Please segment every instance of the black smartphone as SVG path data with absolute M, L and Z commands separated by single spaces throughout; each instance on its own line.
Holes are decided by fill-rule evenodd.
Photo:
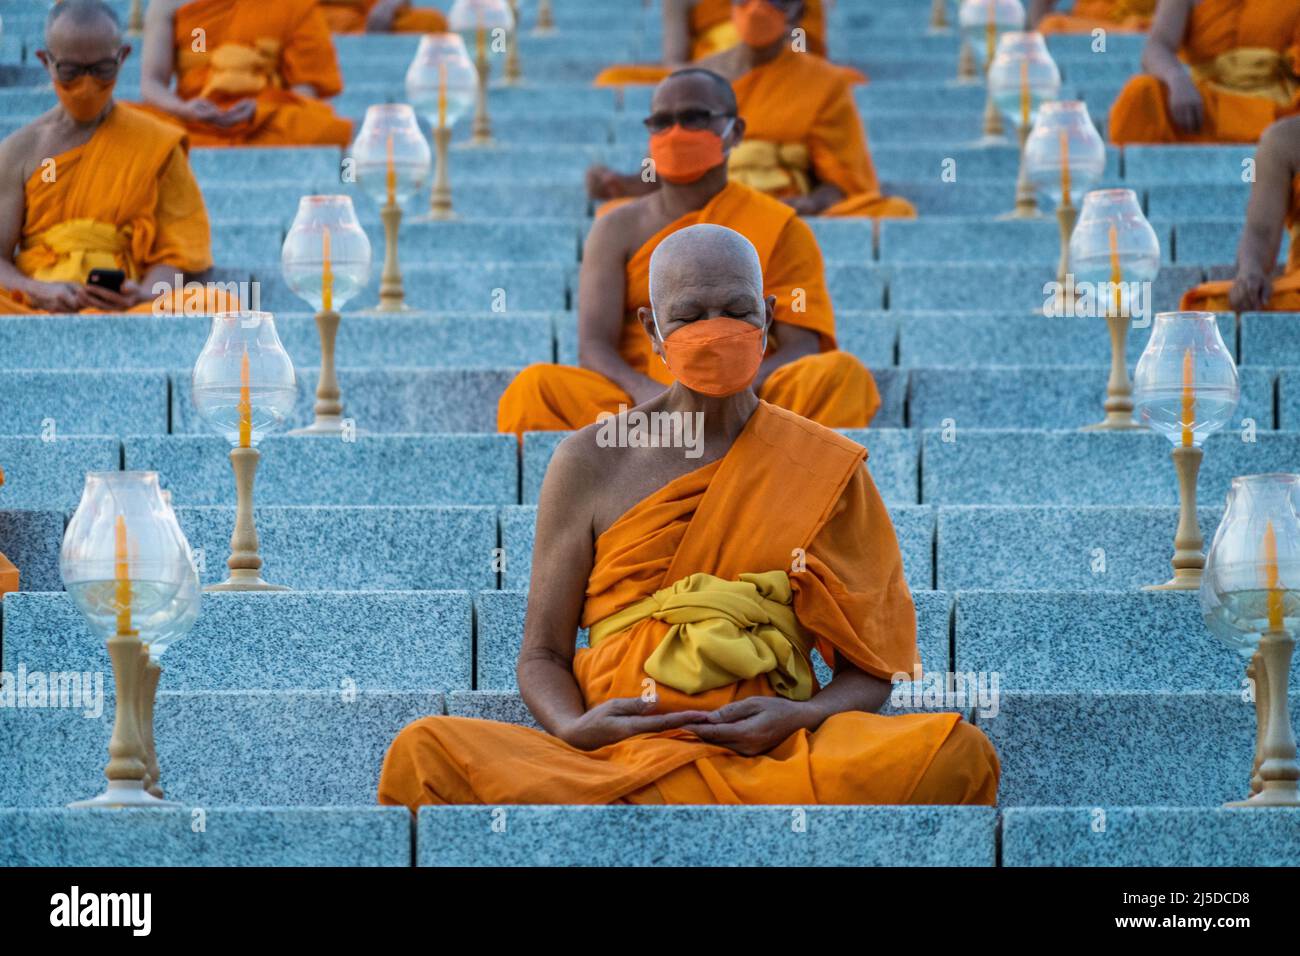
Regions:
M 91 269 L 87 279 L 87 284 L 97 286 L 116 293 L 121 291 L 122 284 L 125 280 L 125 274 L 124 270 L 108 269 Z

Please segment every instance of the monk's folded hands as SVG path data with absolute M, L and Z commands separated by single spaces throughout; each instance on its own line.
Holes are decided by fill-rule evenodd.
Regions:
M 704 742 L 724 746 L 742 755 L 751 756 L 767 752 L 786 740 L 800 729 L 811 729 L 821 723 L 825 715 L 812 701 L 798 701 L 779 696 L 769 697 L 756 696 L 733 702 L 707 714 L 704 720 L 685 724 L 683 728 L 699 737 Z
M 710 716 L 707 711 L 684 711 L 656 714 L 656 700 L 632 697 L 610 699 L 578 715 L 561 727 L 557 735 L 571 746 L 581 750 L 594 750 L 642 734 L 661 733 L 705 720 Z

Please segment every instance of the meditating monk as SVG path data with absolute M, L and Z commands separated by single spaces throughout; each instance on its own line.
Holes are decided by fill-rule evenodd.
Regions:
M 1251 188 L 1245 227 L 1238 246 L 1235 279 L 1203 283 L 1183 294 L 1181 309 L 1188 311 L 1300 311 L 1300 117 L 1289 117 L 1271 126 L 1262 136 L 1256 152 L 1255 180 Z M 1283 274 L 1274 278 L 1284 224 L 1290 233 L 1289 253 Z
M 1300 3 L 1295 0 L 1160 0 L 1142 55 L 1143 74 L 1130 79 L 1110 109 L 1109 136 L 1113 143 L 1166 143 L 1255 142 L 1274 121 L 1300 110 L 1300 88 L 1295 71 L 1300 49 Z
M 353 125 L 320 98 L 338 95 L 343 84 L 328 26 L 316 0 L 152 0 L 145 19 L 141 91 L 147 107 L 187 130 L 195 146 L 348 145 Z
M 20 577 L 17 569 L 1 551 L 0 554 L 0 600 L 4 594 L 19 591 Z M 4 485 L 4 471 L 0 466 L 0 486 Z
M 791 206 L 728 179 L 726 155 L 744 135 L 744 123 L 736 114 L 730 86 L 716 74 L 689 67 L 659 85 L 652 104 L 650 153 L 662 186 L 653 193 L 628 202 L 596 220 L 587 239 L 579 279 L 579 367 L 543 364 L 526 367 L 502 394 L 497 412 L 500 431 L 572 430 L 590 424 L 600 412 L 643 403 L 661 393 L 675 378 L 658 354 L 650 322 L 649 260 L 656 247 L 673 233 L 701 222 L 728 226 L 745 236 L 758 249 L 767 294 L 772 297 L 776 324 L 754 386 L 760 397 L 832 427 L 865 427 L 881 402 L 871 373 L 853 356 L 836 350 L 833 314 L 819 249 L 811 231 Z
M 170 291 L 158 296 L 154 286 L 178 287 L 177 277 L 211 267 L 209 224 L 203 199 L 188 162 L 186 136 L 180 129 L 112 98 L 118 73 L 131 48 L 123 44 L 117 14 L 102 0 L 64 0 L 48 13 L 44 49 L 36 52 L 53 83 L 58 105 L 0 142 L 0 248 L 0 312 L 173 311 Z M 221 294 L 204 297 L 202 312 L 232 304 Z M 87 281 L 97 271 L 100 282 Z
M 1095 30 L 1123 33 L 1145 32 L 1150 27 L 1157 0 L 1075 0 L 1068 13 L 1057 13 L 1058 0 L 1030 0 L 1028 11 L 1028 21 L 1033 29 L 1043 34 L 1090 33 Z
M 618 65 L 607 68 L 598 75 L 595 82 L 598 87 L 657 83 L 679 68 L 737 45 L 746 34 L 780 29 L 782 38 L 788 43 L 798 38 L 800 48 L 820 57 L 826 56 L 825 21 L 821 0 L 665 0 L 661 1 L 663 63 Z M 786 14 L 798 7 L 793 22 L 804 32 L 796 37 L 791 34 Z
M 653 297 L 645 325 L 678 381 L 637 410 L 662 423 L 657 446 L 609 444 L 604 424 L 585 428 L 559 444 L 544 479 L 537 514 L 533 569 L 517 675 L 522 698 L 543 730 L 485 720 L 436 715 L 402 729 L 385 758 L 378 789 L 380 803 L 416 808 L 428 804 L 994 804 L 1000 770 L 997 754 L 982 732 L 955 713 L 878 714 L 895 678 L 918 667 L 914 610 L 890 518 L 865 465 L 866 449 L 833 431 L 758 399 L 752 387 L 773 322 L 759 254 L 738 232 L 701 224 L 664 238 L 650 264 Z M 834 672 L 822 688 L 810 664 L 814 649 Z M 683 450 L 687 422 L 699 422 L 696 458 Z M 589 628 L 589 648 L 574 649 L 578 626 Z
M 322 9 L 331 32 L 348 34 L 357 33 L 439 33 L 447 31 L 447 20 L 441 12 L 435 9 L 413 6 L 410 0 L 321 0 Z
M 843 70 L 818 57 L 793 51 L 783 39 L 753 38 L 703 61 L 697 68 L 711 70 L 731 83 L 738 112 L 744 124 L 744 139 L 729 154 L 729 177 L 789 203 L 800 215 L 857 216 L 877 218 L 915 218 L 915 209 L 905 198 L 882 196 L 864 129 L 851 93 L 851 84 Z M 648 194 L 659 187 L 659 181 L 637 174 L 623 174 L 597 164 L 587 172 L 587 186 L 593 198 L 608 200 Z M 791 18 L 797 14 L 797 3 L 788 11 Z

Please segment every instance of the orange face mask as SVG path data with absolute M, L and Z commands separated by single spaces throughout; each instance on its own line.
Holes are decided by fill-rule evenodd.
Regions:
M 763 329 L 743 320 L 727 317 L 697 320 L 676 330 L 665 339 L 659 331 L 656 317 L 654 326 L 659 333 L 668 369 L 680 383 L 694 391 L 714 397 L 724 397 L 737 393 L 750 385 L 756 375 L 762 360 L 765 345 Z
M 83 74 L 68 85 L 55 81 L 56 95 L 66 112 L 77 122 L 88 122 L 100 115 L 112 96 L 116 80 L 101 81 L 88 74 Z
M 733 3 L 731 9 L 733 23 L 741 39 L 748 47 L 761 48 L 769 46 L 784 36 L 789 30 L 785 13 L 767 0 L 746 0 L 742 3 Z
M 709 171 L 724 163 L 723 137 L 709 129 L 689 130 L 676 125 L 650 137 L 650 155 L 657 175 L 674 184 L 682 184 L 696 181 Z

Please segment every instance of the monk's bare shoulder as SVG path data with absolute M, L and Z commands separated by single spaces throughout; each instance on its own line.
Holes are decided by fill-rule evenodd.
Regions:
M 593 425 L 575 432 L 560 442 L 553 453 L 547 468 L 539 506 L 561 509 L 569 520 L 589 520 L 594 513 L 594 500 L 602 483 L 600 453 L 604 451 L 597 443 L 598 425 Z
M 1300 116 L 1293 116 L 1277 121 L 1266 129 L 1261 137 L 1258 148 L 1258 158 L 1261 162 L 1267 160 L 1278 163 L 1292 169 L 1300 167 Z
M 652 194 L 633 199 L 618 206 L 596 219 L 589 234 L 587 244 L 589 249 L 599 251 L 603 258 L 616 254 L 621 261 L 626 261 L 634 251 L 642 245 L 652 215 L 654 195 Z
M 0 141 L 0 168 L 23 183 L 35 172 L 46 159 L 50 159 L 66 148 L 58 144 L 54 125 L 58 112 L 57 108 L 53 108 L 22 127 Z

